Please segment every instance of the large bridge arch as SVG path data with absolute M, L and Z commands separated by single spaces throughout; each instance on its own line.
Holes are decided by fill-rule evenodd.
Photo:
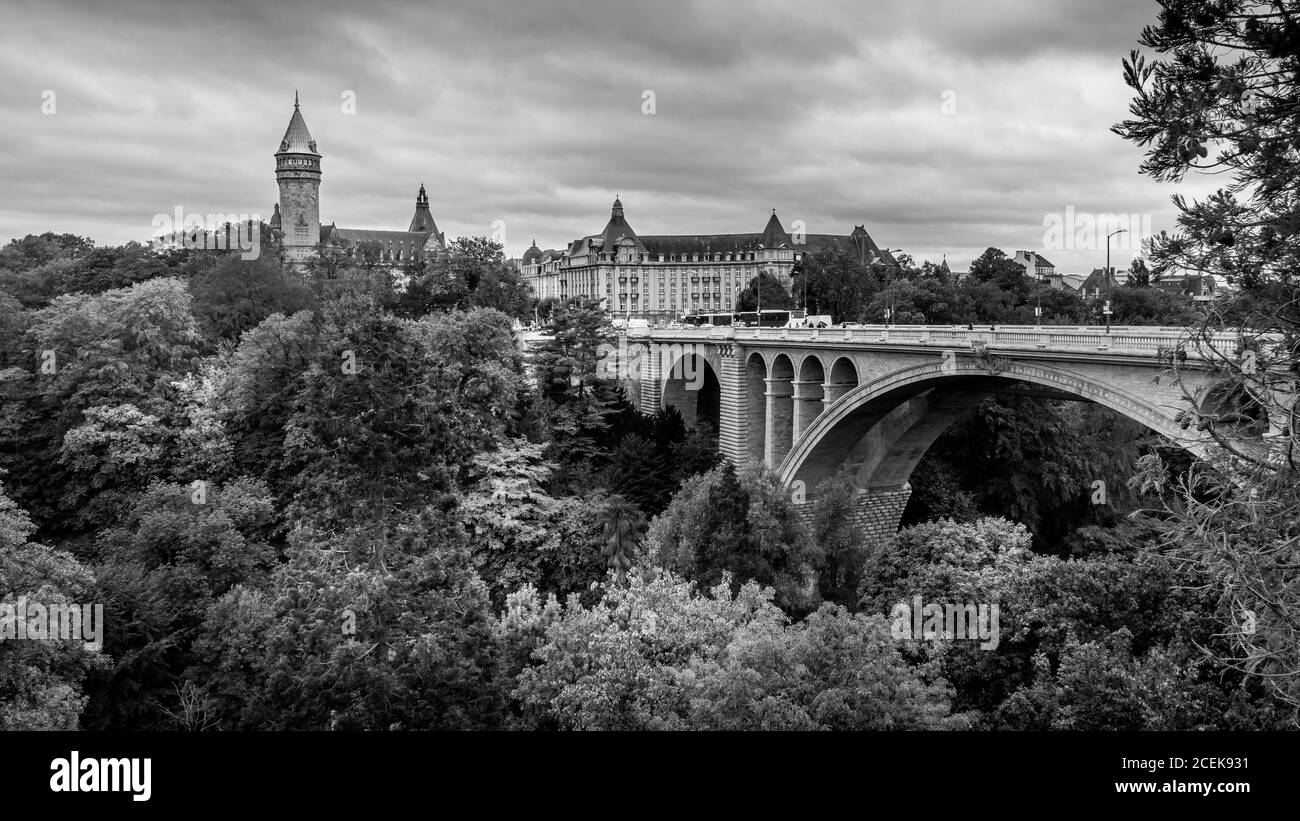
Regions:
M 1048 394 L 1101 404 L 1177 442 L 1197 456 L 1203 455 L 1205 443 L 1196 430 L 1184 430 L 1175 418 L 1177 409 L 1159 407 L 1122 389 L 1081 374 L 1034 362 L 1011 361 L 1002 370 L 992 370 L 968 358 L 957 356 L 902 368 L 857 386 L 832 403 L 802 432 L 776 470 L 783 483 L 812 492 L 820 481 L 835 475 L 849 475 L 861 492 L 906 493 L 908 477 L 933 442 L 970 407 L 989 396 L 1015 388 L 1014 382 L 1042 389 Z

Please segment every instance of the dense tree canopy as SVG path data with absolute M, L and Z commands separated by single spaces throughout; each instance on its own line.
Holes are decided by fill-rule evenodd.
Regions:
M 918 464 L 902 532 L 890 542 L 865 540 L 853 483 L 833 476 L 804 500 L 759 467 L 724 462 L 711 423 L 690 424 L 672 407 L 640 413 L 633 404 L 636 369 L 598 302 L 563 299 L 536 307 L 498 244 L 482 237 L 454 240 L 446 257 L 393 264 L 374 249 L 330 250 L 301 270 L 282 266 L 273 248 L 256 259 L 192 249 L 160 253 L 134 245 L 98 248 L 85 238 L 47 234 L 10 242 L 0 257 L 0 604 L 22 596 L 105 605 L 105 644 L 0 642 L 0 728 L 461 730 L 470 728 L 711 729 L 1180 729 L 1280 727 L 1293 717 L 1285 706 L 1295 575 L 1279 556 L 1294 541 L 1293 490 L 1241 498 L 1222 474 L 1192 470 L 1186 457 L 1103 408 L 1013 396 L 985 401 L 957 421 Z M 852 321 L 957 324 L 1056 322 L 1095 321 L 1099 304 L 1033 280 L 1002 251 L 990 247 L 960 280 L 933 263 L 864 264 L 844 252 L 818 251 L 801 259 L 789 291 L 765 274 L 740 296 L 747 307 L 791 306 Z M 891 611 L 912 598 L 1000 606 L 998 646 L 896 636 Z M 1117 323 L 1211 323 L 1187 298 L 1156 289 L 1159 259 L 1113 295 Z M 548 337 L 527 351 L 514 328 L 537 309 Z M 1253 643 L 1225 629 L 1252 608 L 1262 631 Z M 1206 546 L 1207 533 L 1229 534 L 1230 553 Z M 1244 554 L 1265 571 L 1247 577 L 1233 561 Z
M 1246 0 L 1163 0 L 1158 23 L 1142 30 L 1140 44 L 1154 54 L 1134 51 L 1124 63 L 1124 78 L 1134 93 L 1129 118 L 1112 129 L 1145 150 L 1142 172 L 1160 181 L 1178 182 L 1191 173 L 1214 173 L 1224 184 L 1200 202 L 1173 195 L 1179 213 L 1177 230 L 1154 238 L 1151 259 L 1155 275 L 1183 272 L 1217 276 L 1236 287 L 1230 298 L 1213 307 L 1189 334 L 1188 344 L 1203 343 L 1222 330 L 1241 336 L 1234 349 L 1216 350 L 1218 391 L 1246 395 L 1271 421 L 1271 437 L 1244 441 L 1214 423 L 1217 412 L 1211 408 L 1200 423 L 1225 451 L 1213 474 L 1166 489 L 1169 527 L 1164 548 L 1209 573 L 1224 596 L 1224 630 L 1236 638 L 1236 650 L 1222 656 L 1243 670 L 1262 674 L 1289 703 L 1300 706 L 1300 634 L 1294 616 L 1300 601 L 1300 575 L 1291 570 L 1300 518 L 1296 455 L 1300 440 L 1300 273 L 1300 156 L 1295 141 L 1300 129 L 1300 21 L 1292 4 Z M 1238 628 L 1245 612 L 1257 621 L 1249 632 Z M 1152 487 L 1164 485 L 1157 469 L 1145 478 Z

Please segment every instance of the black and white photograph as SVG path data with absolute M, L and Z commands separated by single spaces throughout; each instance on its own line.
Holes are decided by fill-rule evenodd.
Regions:
M 891 749 L 950 751 L 953 785 L 989 781 L 958 760 L 1040 768 L 1065 755 L 1046 796 L 1133 805 L 1125 793 L 1177 793 L 1220 809 L 1281 791 L 1300 700 L 1300 0 L 524 0 L 339 2 L 6 0 L 0 62 L 0 727 L 27 788 L 47 806 L 195 807 L 180 784 L 233 785 L 235 761 L 350 757 L 363 769 L 420 755 L 488 778 L 488 761 L 520 755 L 635 789 L 617 770 L 686 755 L 775 761 L 841 751 L 880 784 L 936 784 Z M 417 770 L 404 770 L 393 797 L 421 795 Z M 247 789 L 291 781 L 247 766 Z

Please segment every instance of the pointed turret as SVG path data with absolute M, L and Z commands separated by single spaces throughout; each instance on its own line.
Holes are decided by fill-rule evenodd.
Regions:
M 295 93 L 295 107 L 288 126 L 282 140 L 279 153 L 295 153 L 320 155 L 317 150 L 317 146 L 308 129 L 300 109 L 297 93 Z
M 772 213 L 759 240 L 759 244 L 766 249 L 780 248 L 784 246 L 788 247 L 791 243 L 791 238 L 784 228 L 776 214 L 775 208 Z
M 604 253 L 613 253 L 619 240 L 624 238 L 632 240 L 637 250 L 644 253 L 644 247 L 635 232 L 627 222 L 624 216 L 624 209 L 620 199 L 616 196 L 611 211 L 610 219 L 600 236 L 599 249 Z
M 431 213 L 429 199 L 424 185 L 422 182 L 417 195 L 415 213 L 407 231 L 422 233 L 437 233 L 437 227 Z

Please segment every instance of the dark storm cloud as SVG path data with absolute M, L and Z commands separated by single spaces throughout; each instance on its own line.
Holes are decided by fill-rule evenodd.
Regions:
M 787 223 L 802 219 L 810 232 L 843 232 L 864 223 L 880 244 L 962 267 L 985 247 L 1040 248 L 1044 215 L 1064 211 L 1151 212 L 1156 230 L 1171 224 L 1170 192 L 1136 176 L 1140 153 L 1108 132 L 1129 103 L 1118 66 L 1156 10 L 1148 3 L 896 3 L 727 2 L 601 3 L 559 0 L 462 4 L 304 3 L 20 5 L 0 38 L 0 239 L 51 229 L 89 235 L 102 244 L 148 237 L 153 215 L 174 210 L 269 213 L 276 196 L 272 157 L 300 89 L 307 121 L 324 154 L 321 219 L 352 227 L 405 227 L 418 184 L 427 184 L 439 224 L 449 235 L 487 234 L 496 219 L 506 223 L 508 252 L 518 256 L 533 236 L 546 248 L 601 229 L 614 193 L 622 195 L 631 224 L 642 233 L 758 231 L 774 207 Z M 1076 271 L 1102 264 L 1095 250 L 1049 252 L 1054 263 Z M 45 91 L 56 93 L 56 114 L 40 112 Z M 641 113 L 646 91 L 655 94 L 655 114 Z M 355 94 L 356 114 L 343 112 L 344 94 Z

